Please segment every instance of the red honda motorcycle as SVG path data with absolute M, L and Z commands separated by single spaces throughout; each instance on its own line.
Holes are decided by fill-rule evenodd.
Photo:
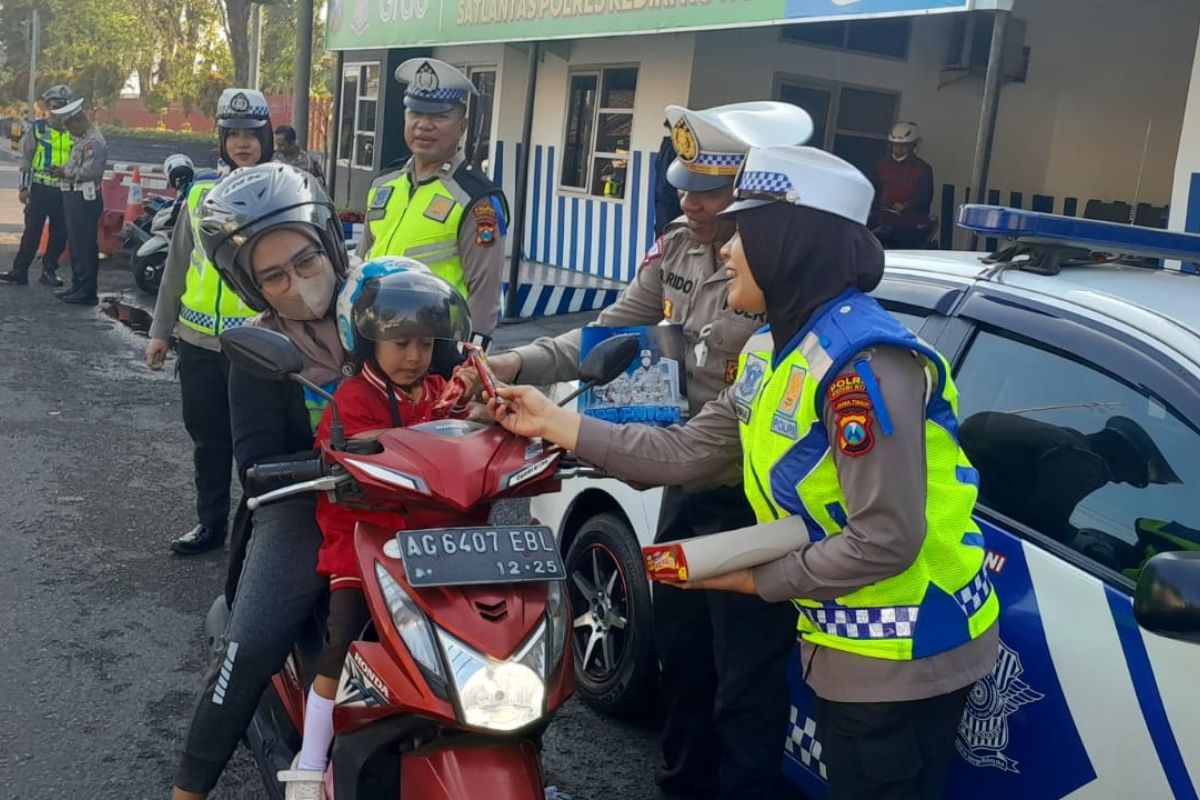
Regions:
M 345 660 L 334 713 L 335 739 L 326 780 L 326 795 L 337 800 L 394 797 L 428 800 L 540 800 L 546 796 L 536 743 L 551 717 L 573 692 L 568 599 L 561 584 L 567 573 L 551 529 L 533 525 L 488 525 L 490 509 L 500 499 L 557 491 L 560 480 L 580 470 L 564 450 L 508 433 L 498 426 L 452 418 L 384 431 L 375 438 L 345 440 L 335 405 L 330 445 L 315 459 L 257 466 L 247 475 L 247 487 L 288 484 L 250 499 L 250 509 L 304 493 L 325 492 L 338 504 L 403 512 L 422 528 L 395 532 L 360 522 L 355 529 L 355 545 L 372 620 Z M 284 797 L 275 772 L 288 768 L 300 745 L 306 695 L 324 635 L 316 620 L 267 689 L 245 737 L 273 798 Z M 302 378 L 300 355 L 286 337 L 264 329 L 242 328 L 222 333 L 222 348 L 234 364 L 262 377 L 294 380 L 321 392 Z M 581 368 L 581 392 L 623 373 L 639 350 L 636 336 L 614 337 L 591 351 Z M 222 633 L 229 609 L 219 597 L 205 625 L 213 640 Z M 470 355 L 485 387 L 495 385 L 481 355 Z

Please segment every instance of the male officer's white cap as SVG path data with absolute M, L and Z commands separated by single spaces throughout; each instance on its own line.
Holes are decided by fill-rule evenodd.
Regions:
M 76 99 L 60 108 L 51 110 L 50 114 L 64 121 L 82 112 L 82 107 L 85 99 L 81 97 Z
M 399 82 L 408 84 L 404 101 L 406 107 L 421 113 L 443 113 L 457 106 L 465 107 L 469 97 L 478 93 L 471 81 L 458 69 L 440 60 L 429 58 L 414 58 L 405 61 L 395 69 L 395 79 Z
M 852 164 L 832 154 L 816 148 L 801 146 L 776 146 L 750 149 L 734 189 L 735 202 L 718 215 L 726 217 L 754 208 L 777 202 L 818 209 L 866 225 L 876 191 L 870 181 Z
M 677 157 L 668 168 L 667 180 L 675 188 L 686 191 L 707 191 L 732 184 L 749 148 L 776 145 L 798 145 L 807 142 L 814 130 L 812 119 L 806 111 L 792 104 L 772 101 L 757 101 L 730 104 L 697 111 L 674 105 L 665 108 Z

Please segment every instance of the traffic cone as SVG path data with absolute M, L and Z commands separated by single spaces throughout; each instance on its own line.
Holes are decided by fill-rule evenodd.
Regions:
M 142 203 L 142 190 L 140 168 L 135 165 L 131 178 L 124 215 L 124 225 L 133 225 L 143 212 Z

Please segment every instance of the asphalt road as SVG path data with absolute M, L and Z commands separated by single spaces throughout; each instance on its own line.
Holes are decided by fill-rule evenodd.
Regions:
M 200 630 L 204 613 L 223 581 L 224 553 L 181 559 L 169 556 L 166 542 L 193 524 L 190 443 L 181 422 L 178 387 L 169 370 L 155 375 L 139 365 L 144 340 L 94 309 L 62 306 L 46 288 L 0 286 L 0 484 L 6 488 L 0 501 L 0 676 L 0 795 L 9 800 L 79 798 L 166 798 L 182 737 L 207 660 Z M 651 797 L 656 732 L 606 721 L 575 700 L 560 712 L 546 737 L 544 757 L 548 780 L 580 800 L 640 800 Z M 11 162 L 0 163 L 0 268 L 7 269 L 14 251 L 12 223 L 20 217 Z M 241 749 L 212 796 L 218 800 L 261 798 L 258 774 Z M 106 267 L 101 273 L 101 295 L 146 304 L 131 293 L 128 272 Z M 553 328 L 545 324 L 503 327 L 499 340 L 512 344 Z

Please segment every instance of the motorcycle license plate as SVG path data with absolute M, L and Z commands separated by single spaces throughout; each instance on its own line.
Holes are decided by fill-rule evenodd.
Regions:
M 550 528 L 543 526 L 490 526 L 485 527 L 451 528 L 398 532 L 397 538 L 407 579 L 415 587 L 422 587 L 565 580 L 565 566 Z

